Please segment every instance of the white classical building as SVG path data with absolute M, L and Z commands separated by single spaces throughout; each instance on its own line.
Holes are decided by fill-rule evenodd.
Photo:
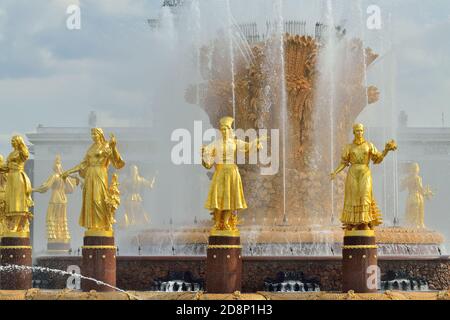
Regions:
M 387 224 L 399 223 L 403 222 L 406 193 L 398 190 L 399 182 L 404 174 L 404 163 L 416 162 L 420 164 L 424 185 L 429 184 L 435 193 L 435 197 L 426 203 L 426 226 L 443 233 L 450 240 L 450 128 L 417 128 L 401 127 L 397 133 L 398 151 L 389 155 L 383 164 L 373 168 L 374 175 L 375 193 Z M 156 175 L 156 185 L 155 190 L 148 192 L 145 198 L 152 221 L 158 224 L 166 224 L 173 219 L 179 222 L 188 222 L 196 218 L 208 218 L 207 212 L 203 208 L 203 201 L 206 196 L 209 180 L 201 166 L 176 166 L 170 160 L 172 144 L 169 133 L 162 134 L 154 128 L 103 128 L 107 137 L 112 133 L 116 134 L 119 149 L 128 163 L 138 165 L 144 177 L 150 178 Z M 27 134 L 34 157 L 34 186 L 38 185 L 45 181 L 52 171 L 54 160 L 57 154 L 61 155 L 64 168 L 68 169 L 80 162 L 91 142 L 89 126 L 76 128 L 60 128 L 39 126 L 34 133 Z M 46 226 L 45 217 L 50 194 L 34 194 L 35 206 L 34 210 L 33 239 L 35 253 L 44 252 L 46 247 Z M 81 204 L 81 191 L 77 190 L 74 194 L 69 196 L 68 215 L 69 225 L 72 237 L 72 247 L 76 250 L 81 246 L 83 231 L 78 225 L 79 212 Z M 392 138 L 383 128 L 367 128 L 367 136 L 381 151 L 387 139 Z M 127 174 L 126 168 L 119 175 Z

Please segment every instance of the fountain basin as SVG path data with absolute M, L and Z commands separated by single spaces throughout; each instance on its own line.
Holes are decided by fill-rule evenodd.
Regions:
M 275 278 L 278 272 L 282 271 L 303 272 L 305 276 L 318 278 L 320 285 L 321 291 L 341 291 L 342 282 L 341 263 L 341 256 L 327 257 L 248 257 L 243 257 L 242 292 L 247 293 L 252 293 L 264 290 L 264 280 L 268 278 Z M 117 261 L 117 286 L 125 290 L 150 291 L 156 279 L 167 276 L 168 272 L 190 272 L 196 279 L 205 279 L 206 265 L 206 256 L 171 256 L 167 257 L 147 256 L 118 256 Z M 426 279 L 430 290 L 450 290 L 450 256 L 386 256 L 378 258 L 382 274 L 389 271 L 397 271 L 409 274 L 412 277 L 420 277 Z M 39 266 L 63 270 L 67 270 L 68 265 L 81 265 L 81 256 L 43 256 L 38 258 L 36 262 Z M 49 274 L 46 284 L 50 289 L 62 289 L 66 287 L 67 276 L 53 275 Z
M 207 294 L 200 292 L 195 293 L 185 292 L 166 293 L 160 292 L 132 292 L 126 293 L 110 292 L 106 293 L 92 292 L 87 293 L 74 291 L 29 289 L 31 290 L 11 291 L 0 291 L 0 300 L 131 300 L 135 299 L 148 300 L 446 300 L 450 300 L 450 291 L 434 292 L 407 292 L 387 291 L 382 293 L 360 294 L 350 293 L 317 292 L 305 293 L 279 293 L 259 292 L 252 294 Z
M 244 256 L 338 256 L 342 254 L 343 229 L 335 226 L 309 226 L 311 227 L 285 225 L 263 226 L 244 226 L 240 227 Z M 144 255 L 154 255 L 158 256 L 174 254 L 179 255 L 206 255 L 206 247 L 210 226 L 187 227 L 150 229 L 141 232 L 136 236 L 132 236 L 130 240 L 132 247 L 140 247 Z M 412 229 L 396 227 L 384 227 L 376 230 L 376 239 L 379 247 L 378 252 L 379 256 L 421 255 L 426 256 L 440 256 L 443 252 L 442 245 L 445 239 L 440 233 L 427 229 Z

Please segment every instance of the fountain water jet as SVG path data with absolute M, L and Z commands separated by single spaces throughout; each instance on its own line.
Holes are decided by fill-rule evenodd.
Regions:
M 282 165 L 283 187 L 283 223 L 287 223 L 286 204 L 286 156 L 287 136 L 286 138 L 288 124 L 287 119 L 287 101 L 286 86 L 285 63 L 284 35 L 284 22 L 282 9 L 282 0 L 277 0 L 274 4 L 274 10 L 277 14 L 277 22 L 276 33 L 278 33 L 279 41 L 280 65 L 281 86 L 280 87 L 281 93 L 280 91 L 281 102 L 280 100 L 281 108 L 281 116 L 282 144 Z
M 235 89 L 236 91 L 235 78 L 235 57 L 232 31 L 233 33 L 232 15 L 231 11 L 230 0 L 227 0 L 226 2 L 228 21 L 227 29 L 228 31 L 229 51 L 230 59 L 231 75 L 231 79 L 232 107 L 232 111 L 233 119 L 236 119 L 236 94 Z M 236 129 L 236 120 L 234 123 L 234 129 Z
M 141 300 L 139 298 L 133 295 L 126 291 L 106 283 L 93 278 L 84 276 L 80 274 L 72 273 L 61 270 L 44 267 L 34 266 L 33 267 L 18 265 L 7 265 L 5 266 L 0 266 L 0 272 L 5 272 L 24 271 L 31 271 L 29 272 L 37 271 L 47 273 L 55 273 L 64 276 L 69 276 L 78 277 L 82 279 L 95 282 L 98 285 L 105 286 L 132 297 L 137 300 Z

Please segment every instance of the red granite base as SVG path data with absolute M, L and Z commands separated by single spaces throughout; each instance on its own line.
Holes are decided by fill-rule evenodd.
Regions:
M 0 257 L 1 255 L 1 265 L 6 266 L 11 265 L 32 267 L 32 249 L 30 245 L 30 238 L 21 238 L 5 237 L 1 239 Z M 26 290 L 32 288 L 32 272 L 29 268 L 28 270 L 12 269 L 12 270 L 0 272 L 0 289 L 5 290 Z
M 83 291 L 88 292 L 92 290 L 95 290 L 99 292 L 105 292 L 114 291 L 114 287 L 116 286 L 116 250 L 114 246 L 114 237 L 84 237 L 84 245 L 82 249 L 82 264 L 81 269 L 82 275 L 110 285 L 111 286 L 103 285 L 91 280 L 82 279 L 81 286 Z
M 241 279 L 242 273 L 242 262 L 240 242 L 240 237 L 214 236 L 210 236 L 207 252 L 206 290 L 209 293 L 232 293 L 236 291 L 241 291 L 242 285 Z
M 358 293 L 374 293 L 378 291 L 377 284 L 377 253 L 375 237 L 359 236 L 346 236 L 344 239 L 342 270 L 343 279 L 342 288 L 343 292 L 347 292 L 351 290 Z

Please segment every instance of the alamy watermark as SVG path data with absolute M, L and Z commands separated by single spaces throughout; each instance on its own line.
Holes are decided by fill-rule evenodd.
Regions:
M 366 21 L 366 25 L 369 30 L 381 30 L 382 26 L 381 8 L 377 5 L 369 5 L 366 12 L 369 15 Z
M 73 5 L 67 6 L 66 13 L 68 16 L 66 20 L 66 26 L 68 30 L 80 30 L 81 28 L 81 9 L 79 5 Z
M 221 131 L 214 129 L 203 130 L 202 121 L 194 121 L 194 130 L 192 134 L 188 129 L 180 128 L 173 131 L 171 135 L 171 141 L 177 143 L 172 147 L 171 154 L 172 163 L 179 165 L 202 164 L 203 157 L 201 148 L 210 145 L 206 148 L 216 149 L 215 146 L 223 152 L 214 152 L 214 164 L 222 164 L 226 163 L 259 165 L 261 175 L 274 175 L 278 173 L 279 167 L 279 129 L 273 129 L 269 130 L 265 129 L 250 129 L 246 130 L 240 129 L 236 129 L 233 133 L 236 144 L 235 154 L 226 156 L 227 148 L 223 151 L 221 143 L 223 138 Z M 261 148 L 258 148 L 258 143 Z
M 371 265 L 367 267 L 366 273 L 369 275 L 366 282 L 368 290 L 378 290 L 381 286 L 381 270 L 379 266 L 377 265 Z
M 75 265 L 71 265 L 67 267 L 67 272 L 72 274 L 73 275 L 69 276 L 66 282 L 66 288 L 72 290 L 80 290 L 81 286 L 81 270 L 79 266 Z

